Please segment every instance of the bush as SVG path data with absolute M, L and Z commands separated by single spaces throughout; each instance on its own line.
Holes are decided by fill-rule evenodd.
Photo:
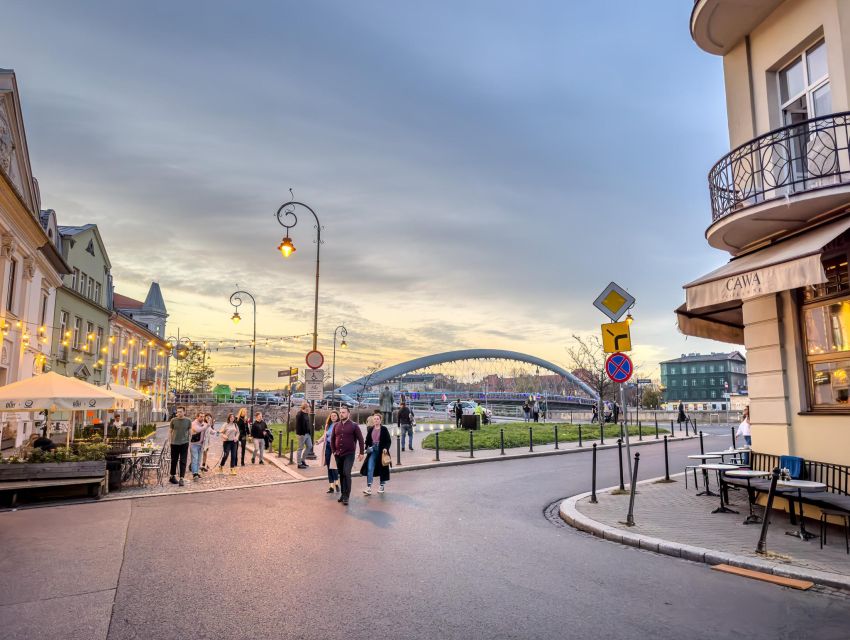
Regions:
M 109 446 L 102 444 L 81 444 L 77 443 L 72 448 L 64 447 L 58 447 L 51 451 L 45 451 L 41 449 L 32 449 L 25 458 L 16 456 L 0 459 L 0 463 L 7 464 L 36 464 L 51 463 L 97 461 L 105 460 Z
M 151 423 L 149 424 L 145 424 L 140 427 L 138 437 L 144 438 L 152 433 L 156 432 L 156 425 Z

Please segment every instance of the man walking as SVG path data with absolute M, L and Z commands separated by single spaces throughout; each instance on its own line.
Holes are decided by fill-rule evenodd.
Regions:
M 382 413 L 383 420 L 383 424 L 391 424 L 392 420 L 393 406 L 393 395 L 388 386 L 385 386 L 379 397 L 379 407 Z
M 298 438 L 298 469 L 304 469 L 309 467 L 304 461 L 305 455 L 312 449 L 311 428 L 311 421 L 309 411 L 309 405 L 305 400 L 301 405 L 296 415 L 295 424 L 295 431 Z
M 456 428 L 459 429 L 461 428 L 462 419 L 463 415 L 463 407 L 460 399 L 457 399 L 454 406 L 454 412 L 456 420 Z
M 411 409 L 407 407 L 406 403 L 402 401 L 397 418 L 397 426 L 399 427 L 401 436 L 401 450 L 405 452 L 405 436 L 408 436 L 409 448 L 413 452 L 413 424 L 414 415 Z
M 257 456 L 259 456 L 259 464 L 264 466 L 264 453 L 266 442 L 267 423 L 263 420 L 263 416 L 262 412 L 258 411 L 251 426 L 251 435 L 253 439 L 254 449 L 251 461 L 253 465 Z
M 352 486 L 352 469 L 355 458 L 355 453 L 359 446 L 358 462 L 364 459 L 364 438 L 359 426 L 350 419 L 350 411 L 348 407 L 344 406 L 340 408 L 340 422 L 334 426 L 332 434 L 332 450 L 335 457 L 340 477 L 341 495 L 338 501 L 344 505 L 348 505 Z
M 185 409 L 179 406 L 176 411 L 176 417 L 170 421 L 170 448 L 171 456 L 170 475 L 169 482 L 173 484 L 178 484 L 184 487 L 184 476 L 186 470 L 192 421 L 185 417 Z M 178 466 L 179 460 L 179 483 L 176 477 L 176 473 Z

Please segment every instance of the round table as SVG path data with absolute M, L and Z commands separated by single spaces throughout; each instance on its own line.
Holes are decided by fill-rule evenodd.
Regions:
M 122 483 L 127 481 L 135 477 L 138 481 L 140 478 L 140 472 L 139 463 L 153 455 L 153 451 L 148 450 L 144 451 L 134 451 L 129 453 L 119 454 L 115 457 L 122 461 L 121 479 Z
M 754 513 L 753 507 L 755 500 L 755 494 L 751 486 L 751 479 L 767 477 L 771 476 L 771 471 L 760 471 L 748 469 L 737 469 L 725 472 L 724 475 L 736 478 L 741 478 L 746 479 L 747 485 L 749 508 L 749 514 L 742 524 L 757 524 L 762 522 L 762 517 Z
M 699 460 L 700 459 L 704 465 L 706 460 L 717 459 L 723 460 L 721 454 L 706 453 L 698 454 L 687 455 L 688 459 Z M 701 495 L 716 496 L 710 489 L 708 481 L 708 472 L 704 469 L 703 471 L 705 490 L 696 494 L 699 496 Z M 695 477 L 695 484 L 696 482 L 696 475 Z
M 730 449 L 723 451 L 713 451 L 708 453 L 712 455 L 719 455 L 724 461 L 727 456 L 735 456 L 745 452 L 749 452 L 749 449 L 745 450 L 737 449 Z
M 813 481 L 801 480 L 780 480 L 777 481 L 777 488 L 785 490 L 794 490 L 797 492 L 799 509 L 800 525 L 799 531 L 794 532 L 786 531 L 786 535 L 798 537 L 802 540 L 806 541 L 817 536 L 805 530 L 803 513 L 802 496 L 803 492 L 811 493 L 822 492 L 826 490 L 827 486 L 823 483 Z M 794 505 L 791 505 L 792 510 Z
M 738 512 L 729 508 L 726 505 L 724 501 L 723 491 L 721 486 L 720 477 L 721 472 L 736 470 L 741 468 L 737 465 L 718 463 L 701 464 L 698 468 L 702 469 L 707 476 L 708 471 L 714 471 L 717 473 L 718 483 L 718 490 L 720 501 L 720 506 L 716 509 L 711 512 L 714 513 L 733 513 L 737 514 Z

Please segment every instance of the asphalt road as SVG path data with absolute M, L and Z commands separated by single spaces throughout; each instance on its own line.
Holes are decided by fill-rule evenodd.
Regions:
M 589 489 L 590 456 L 578 454 L 399 473 L 393 476 L 386 496 L 355 497 L 347 509 L 323 493 L 326 485 L 317 482 L 223 492 L 0 512 L 0 637 L 84 639 L 175 638 L 549 638 L 795 638 L 811 636 L 824 640 L 849 637 L 850 600 L 828 594 L 796 591 L 714 572 L 704 566 L 610 543 L 552 523 L 543 512 L 554 500 Z M 663 474 L 662 447 L 641 447 L 641 478 Z M 617 483 L 616 452 L 600 454 L 600 487 Z M 694 441 L 671 444 L 672 466 L 680 470 L 699 444 Z M 728 439 L 713 438 L 712 446 L 726 446 Z M 355 479 L 356 492 L 365 482 Z

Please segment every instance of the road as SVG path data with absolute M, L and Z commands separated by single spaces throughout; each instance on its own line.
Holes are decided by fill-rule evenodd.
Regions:
M 558 525 L 543 516 L 545 508 L 557 499 L 589 489 L 589 453 L 399 473 L 392 477 L 387 496 L 355 497 L 347 509 L 323 493 L 326 485 L 317 482 L 212 493 L 0 512 L 0 627 L 3 638 L 228 638 L 511 638 L 798 638 L 816 633 L 817 639 L 847 638 L 848 599 L 824 593 L 800 592 L 714 572 L 706 566 L 613 544 Z M 661 446 L 640 447 L 642 478 L 664 473 Z M 616 451 L 600 453 L 600 487 L 617 482 Z M 681 469 L 697 441 L 671 443 L 671 467 Z

